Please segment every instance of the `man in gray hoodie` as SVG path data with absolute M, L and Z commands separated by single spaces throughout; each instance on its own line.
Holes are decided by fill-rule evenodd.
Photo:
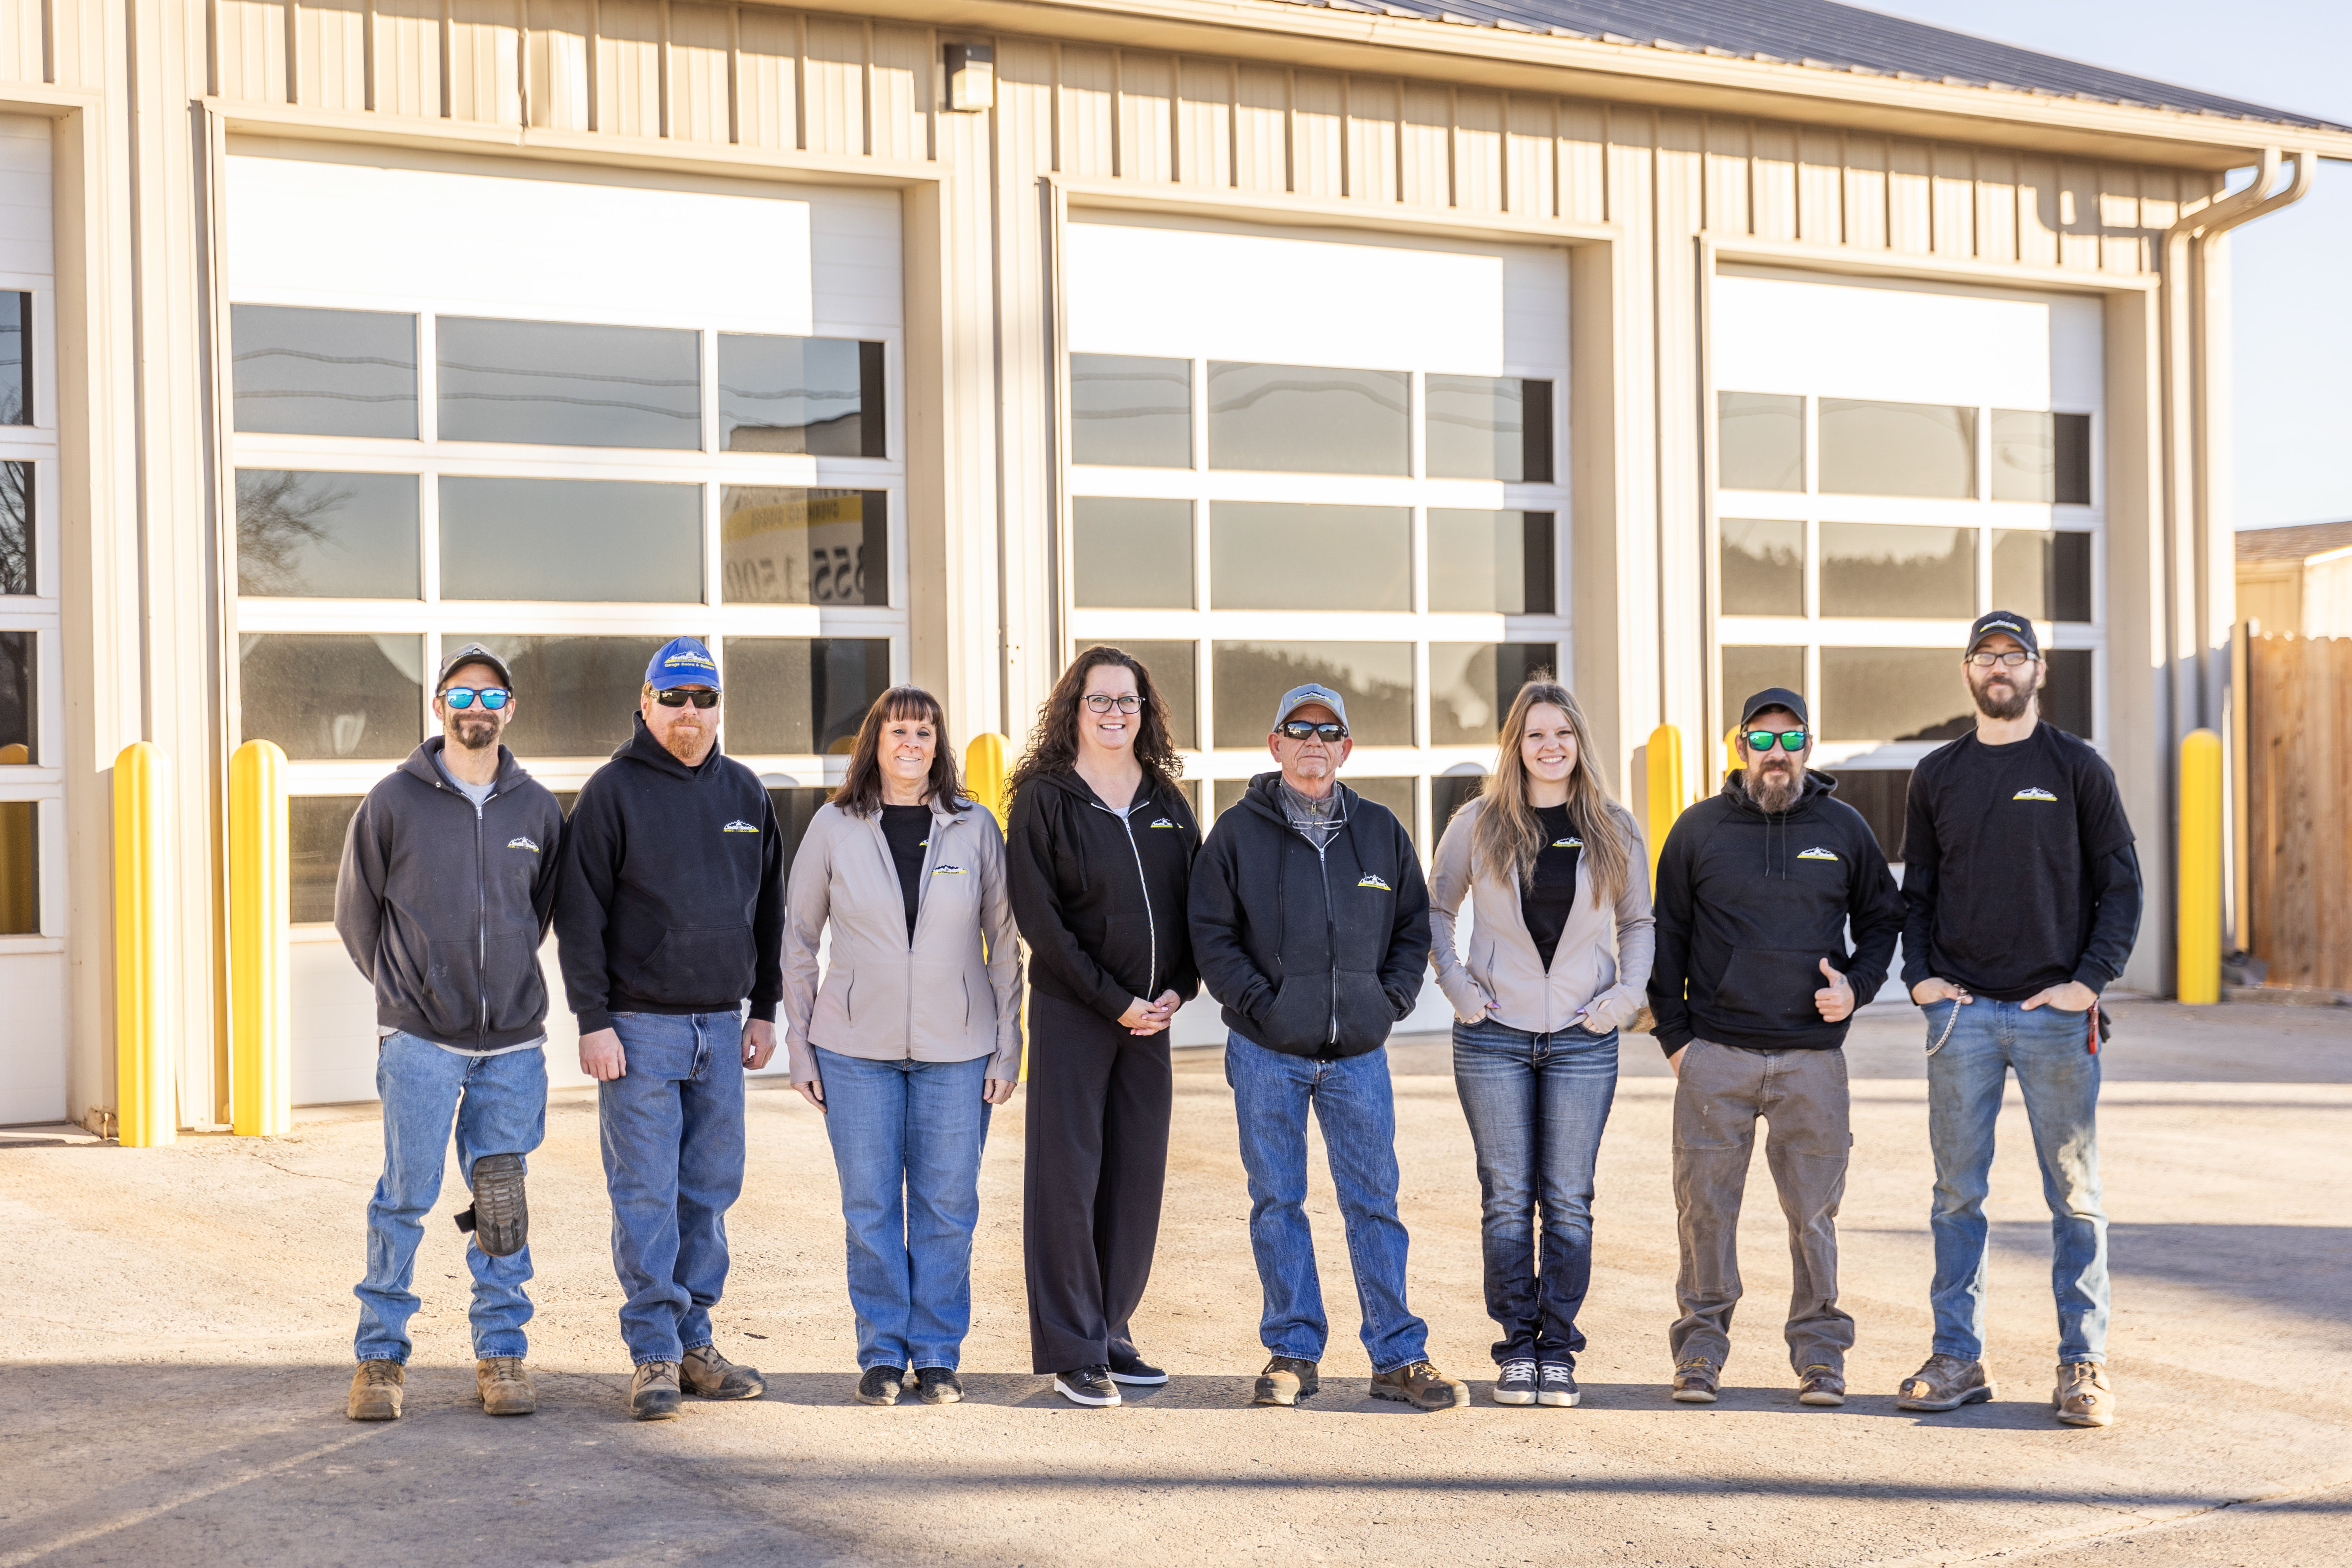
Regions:
M 337 883 L 336 926 L 352 958 L 376 990 L 379 1040 L 377 1076 L 385 1145 L 383 1170 L 368 1208 L 367 1274 L 355 1291 L 362 1305 L 346 1414 L 357 1420 L 395 1419 L 402 1412 L 409 1319 L 420 1303 L 409 1284 L 425 1217 L 438 1196 L 453 1121 L 461 1173 L 476 1200 L 457 1224 L 475 1236 L 467 1255 L 474 1281 L 470 1313 L 479 1399 L 491 1415 L 530 1414 L 536 1402 L 523 1363 L 530 1308 L 523 1159 L 542 1141 L 547 1086 L 542 1049 L 548 998 L 536 954 L 551 912 L 563 819 L 555 797 L 518 765 L 499 739 L 515 710 L 511 677 L 503 662 L 476 644 L 455 652 L 439 671 L 433 707 L 444 728 L 367 795 L 350 824 Z

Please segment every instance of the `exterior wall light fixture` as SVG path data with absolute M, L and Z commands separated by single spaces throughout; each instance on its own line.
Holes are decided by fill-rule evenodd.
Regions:
M 946 82 L 946 107 L 951 111 L 974 112 L 992 109 L 994 100 L 992 50 L 990 45 L 952 43 L 945 46 Z

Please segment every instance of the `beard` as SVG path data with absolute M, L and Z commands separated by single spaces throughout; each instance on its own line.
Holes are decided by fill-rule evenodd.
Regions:
M 499 726 L 494 721 L 485 718 L 461 718 L 452 727 L 452 737 L 462 749 L 477 752 L 490 748 L 498 742 Z
M 1794 765 L 1773 764 L 1769 769 L 1751 763 L 1747 770 L 1745 787 L 1751 800 L 1769 816 L 1784 812 L 1793 805 L 1802 791 L 1802 769 Z
M 1999 721 L 2011 721 L 2022 717 L 2040 685 L 2039 665 L 2031 667 L 2037 672 L 2030 678 L 1996 669 L 1983 682 L 1970 681 L 1971 693 L 1977 708 L 1986 717 Z

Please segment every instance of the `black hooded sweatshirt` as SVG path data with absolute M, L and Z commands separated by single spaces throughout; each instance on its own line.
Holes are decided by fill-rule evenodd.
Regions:
M 436 735 L 420 745 L 400 767 L 372 788 L 351 820 L 337 882 L 335 923 L 350 955 L 375 989 L 378 1023 L 457 1050 L 484 1053 L 520 1046 L 542 1035 L 548 998 L 538 956 L 555 894 L 563 820 L 557 800 L 501 746 L 490 795 L 478 806 L 446 780 L 438 758 L 446 738 Z
M 1075 772 L 1041 775 L 1024 784 L 1012 806 L 1006 836 L 1007 879 L 1013 913 L 1031 956 L 1030 983 L 1038 990 L 1116 1021 L 1139 996 L 1150 1002 L 1170 989 L 1189 1001 L 1200 986 L 1187 929 L 1189 881 L 1202 836 L 1181 789 L 1143 786 L 1124 816 L 1105 805 Z
M 583 786 L 567 826 L 554 920 L 568 1000 L 583 1035 L 609 1027 L 615 1011 L 678 1015 L 734 1012 L 748 995 L 752 1018 L 772 1021 L 782 990 L 781 943 L 784 922 L 784 882 L 781 839 L 767 792 L 750 770 L 714 748 L 699 765 L 688 769 L 655 739 L 639 716 L 632 735 Z
M 1813 994 L 1829 984 L 1818 966 L 1824 958 L 1847 977 L 1858 1004 L 1868 1001 L 1884 983 L 1905 914 L 1903 900 L 1873 832 L 1857 811 L 1830 797 L 1837 781 L 1809 769 L 1798 802 L 1786 813 L 1767 816 L 1746 793 L 1744 770 L 1733 770 L 1717 795 L 1695 805 L 1676 818 L 1660 855 L 1654 894 L 1656 954 L 1648 986 L 1656 1039 L 1669 1056 L 1696 1037 L 1722 1045 L 1759 1049 L 1840 1047 L 1851 1022 L 1827 1023 L 1820 1016 Z M 1846 945 L 1850 921 L 1855 946 Z
M 1296 1056 L 1331 1059 L 1365 1054 L 1382 1047 L 1394 1025 L 1412 1011 L 1427 973 L 1430 949 L 1427 885 L 1408 833 L 1389 810 L 1336 784 L 1344 822 L 1322 851 L 1289 824 L 1279 796 L 1279 773 L 1254 777 L 1241 801 L 1218 817 L 1194 866 L 1189 902 L 1193 958 L 1228 1026 L 1259 1046 Z

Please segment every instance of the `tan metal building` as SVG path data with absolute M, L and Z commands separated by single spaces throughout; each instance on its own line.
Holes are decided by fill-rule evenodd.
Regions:
M 2352 521 L 2252 529 L 2238 533 L 2235 540 L 2235 581 L 2240 617 L 2257 623 L 2260 632 L 2313 637 L 2352 637 Z
M 1310 672 L 1348 689 L 1360 748 L 1349 773 L 1431 841 L 1526 670 L 1554 666 L 1577 686 L 1631 799 L 1662 721 L 1690 735 L 1685 793 L 1714 783 L 1725 692 L 1782 679 L 1809 689 L 1831 768 L 1886 835 L 1911 762 L 1963 721 L 1950 656 L 1969 616 L 1995 601 L 2044 620 L 2057 716 L 2115 760 L 2142 841 L 2152 913 L 2127 984 L 2164 990 L 2174 740 L 2223 718 L 2232 576 L 2223 409 L 2227 227 L 2300 195 L 2318 156 L 2352 157 L 2352 131 L 1809 0 L 1722 4 L 887 1 L 856 15 L 675 0 L 6 0 L 0 4 L 0 292 L 13 407 L 0 431 L 0 1123 L 80 1117 L 112 1104 L 109 767 L 127 742 L 153 740 L 173 763 L 171 1052 L 184 1126 L 226 1115 L 223 777 L 241 739 L 276 739 L 294 760 L 296 1099 L 371 1094 L 367 998 L 321 921 L 351 803 L 425 732 L 426 677 L 445 647 L 495 638 L 518 668 L 517 750 L 552 787 L 574 789 L 622 731 L 645 652 L 681 631 L 709 637 L 728 671 L 729 737 L 803 819 L 871 690 L 909 678 L 946 697 L 955 735 L 1022 731 L 1071 648 L 1112 637 L 1147 652 L 1172 700 L 1207 811 L 1255 769 L 1270 691 Z

